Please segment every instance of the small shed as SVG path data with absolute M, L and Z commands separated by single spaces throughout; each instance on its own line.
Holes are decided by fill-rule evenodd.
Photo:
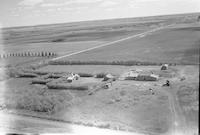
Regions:
M 78 80 L 80 76 L 77 74 L 71 73 L 70 76 L 67 77 L 67 81 L 70 82 L 72 82 L 74 80 Z
M 139 74 L 138 72 L 132 70 L 130 71 L 129 71 L 125 77 L 125 80 L 135 80 Z
M 167 70 L 168 68 L 168 64 L 164 64 L 161 66 L 161 70 Z
M 71 76 L 67 78 L 68 83 L 69 82 L 72 82 L 73 81 L 73 77 Z
M 104 77 L 103 81 L 106 81 L 111 79 L 114 80 L 116 78 L 113 76 L 114 75 L 108 74 Z

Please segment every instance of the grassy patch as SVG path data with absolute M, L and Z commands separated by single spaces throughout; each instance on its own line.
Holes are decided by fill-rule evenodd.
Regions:
M 50 79 L 46 79 L 40 78 L 36 78 L 34 79 L 33 79 L 31 83 L 34 84 L 41 84 L 45 85 L 50 81 L 52 80 Z
M 38 75 L 33 73 L 20 73 L 19 72 L 18 77 L 22 78 L 20 77 L 31 78 L 38 77 Z
M 68 91 L 60 91 L 56 93 L 54 91 L 54 93 L 47 91 L 43 89 L 39 89 L 32 91 L 34 90 L 17 91 L 13 91 L 13 94 L 7 95 L 6 94 L 5 100 L 5 104 L 6 108 L 11 109 L 20 109 L 32 111 L 36 112 L 40 112 L 49 114 L 53 114 L 70 105 L 71 103 L 70 101 L 74 98 L 72 94 Z
M 199 97 L 199 93 L 198 88 L 194 89 L 193 87 L 187 86 L 183 85 L 185 86 L 182 86 L 180 90 L 177 93 L 179 99 L 180 105 L 184 108 L 188 108 L 184 110 L 186 111 L 189 110 L 193 110 L 197 111 L 199 110 L 198 107 L 198 102 L 197 104 Z
M 93 77 L 93 74 L 87 73 L 79 73 L 77 74 L 81 77 Z
M 187 122 L 190 126 L 194 125 L 194 126 L 198 125 L 198 121 L 199 105 L 199 88 L 197 87 L 186 85 L 182 85 L 178 91 L 177 93 L 178 99 L 181 109 L 182 109 L 185 116 Z
M 102 78 L 106 77 L 107 73 L 99 73 L 94 76 L 97 78 Z
M 77 90 L 88 90 L 89 89 L 87 85 L 83 85 L 73 84 L 74 85 L 70 84 L 64 84 L 60 83 L 62 84 L 56 83 L 48 83 L 46 84 L 49 89 L 62 89 L 60 90 L 64 89 Z

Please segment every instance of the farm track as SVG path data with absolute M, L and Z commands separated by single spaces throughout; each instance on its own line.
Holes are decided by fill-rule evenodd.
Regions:
M 172 91 L 174 91 L 174 87 L 173 90 L 170 86 L 170 88 L 166 89 L 166 92 L 169 98 L 170 109 L 172 114 L 172 128 L 170 132 L 171 135 L 190 135 L 189 131 L 188 133 L 187 130 L 187 126 L 184 115 L 183 115 L 181 110 L 177 99 L 176 94 L 176 93 Z
M 169 25 L 168 25 L 156 28 L 142 33 L 130 36 L 117 40 L 109 42 L 93 47 L 86 49 L 76 52 L 75 52 L 61 56 L 51 59 L 53 61 L 68 57 L 74 55 L 75 55 L 86 52 L 100 48 L 108 46 L 113 45 L 116 43 L 122 42 L 126 40 L 139 37 L 140 38 L 144 37 L 144 36 L 153 32 L 155 32 L 169 27 L 174 25 L 175 24 L 171 24 Z

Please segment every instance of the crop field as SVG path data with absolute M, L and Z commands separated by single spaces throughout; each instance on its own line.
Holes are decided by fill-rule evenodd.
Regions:
M 155 135 L 173 135 L 177 132 L 184 135 L 194 135 L 197 131 L 198 127 L 199 97 L 199 65 L 200 24 L 196 20 L 197 14 L 186 14 L 184 15 L 164 16 L 93 21 L 62 24 L 42 25 L 38 26 L 7 28 L 3 29 L 3 50 L 0 55 L 12 53 L 45 52 L 52 52 L 57 55 L 48 56 L 43 54 L 31 56 L 27 54 L 19 56 L 14 55 L 7 57 L 0 57 L 0 72 L 1 70 L 0 86 L 3 88 L 0 95 L 0 109 L 6 112 L 24 115 L 32 119 L 37 116 L 39 123 L 45 119 L 60 122 L 107 129 L 117 130 Z M 133 72 L 137 72 L 132 77 L 143 75 L 143 80 L 129 79 L 125 78 Z M 166 70 L 161 70 L 161 63 L 169 64 Z M 152 74 L 155 80 L 148 80 L 144 76 L 151 76 Z M 34 128 L 30 124 L 31 120 L 26 126 L 27 130 Z M 75 74 L 77 78 L 73 78 Z M 50 127 L 46 127 L 48 131 Z

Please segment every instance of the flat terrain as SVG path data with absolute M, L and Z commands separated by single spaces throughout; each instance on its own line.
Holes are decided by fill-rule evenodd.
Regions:
M 181 27 L 177 26 L 179 28 L 174 27 L 158 31 L 144 37 L 131 39 L 108 46 L 89 51 L 78 55 L 72 56 L 66 58 L 67 60 L 76 61 L 103 61 L 101 60 L 108 61 L 121 61 L 119 60 L 126 61 L 135 60 L 140 61 L 163 62 L 169 63 L 190 64 L 199 64 L 199 45 L 200 25 L 192 26 L 196 24 L 191 24 L 187 25 Z M 64 58 L 60 60 L 66 60 Z
M 73 53 L 79 51 L 83 50 L 100 45 L 105 43 L 110 42 L 131 36 L 153 29 L 172 24 L 188 24 L 196 22 L 196 16 L 199 14 L 182 14 L 184 15 L 162 16 L 135 18 L 120 19 L 97 21 L 79 22 L 75 23 L 59 24 L 45 25 L 28 27 L 24 27 L 4 28 L 2 31 L 2 43 L 0 52 L 2 56 L 2 54 L 26 52 L 35 52 L 50 51 L 55 53 L 60 56 Z M 72 57 L 71 60 L 87 60 L 92 58 L 96 60 L 114 60 L 116 59 L 121 60 L 125 60 L 129 59 L 133 60 L 152 61 L 167 61 L 174 60 L 171 62 L 188 62 L 193 63 L 197 61 L 196 55 L 192 55 L 193 52 L 198 53 L 194 51 L 199 41 L 196 38 L 199 33 L 198 29 L 194 28 L 193 30 L 168 30 L 161 33 L 163 34 L 154 35 L 142 38 L 144 40 L 139 40 L 131 39 L 121 43 L 115 44 L 114 48 L 111 46 L 104 48 L 100 48 L 93 51 L 76 56 Z M 12 64 L 13 60 L 11 58 L 7 60 L 6 64 Z M 177 53 L 170 49 L 175 47 L 173 46 L 177 46 L 175 49 L 179 51 Z M 183 39 L 180 41 L 174 41 L 179 38 Z M 0 59 L 0 64 L 5 62 Z M 188 25 L 189 29 L 192 29 L 190 24 Z M 23 58 L 18 60 L 23 62 L 24 58 Z M 156 50 L 151 50 L 153 46 Z M 146 50 L 141 49 L 145 46 Z M 177 59 L 173 59 L 174 57 L 178 57 Z M 199 27 L 198 25 L 195 27 Z M 126 53 L 122 52 L 126 51 Z
M 39 69 L 38 70 L 38 71 L 45 72 L 45 71 L 52 72 L 58 72 L 56 71 L 63 72 L 70 72 L 81 73 L 81 72 L 93 74 L 100 73 L 110 73 L 118 75 L 123 74 L 121 73 L 128 72 L 126 71 L 132 69 L 135 67 L 127 66 L 114 66 L 110 65 L 106 66 L 106 67 L 105 69 L 105 65 L 76 65 L 67 66 L 65 65 L 50 65 L 43 67 Z
M 198 131 L 199 93 L 199 45 L 200 25 L 196 20 L 197 14 L 187 14 L 183 15 L 165 16 L 152 17 L 120 19 L 86 22 L 25 27 L 7 28 L 3 29 L 3 49 L 0 54 L 28 52 L 39 52 L 46 51 L 55 52 L 57 56 L 55 61 L 94 62 L 94 65 L 50 65 L 44 61 L 53 60 L 53 57 L 18 57 L 0 58 L 0 73 L 7 76 L 1 78 L 0 84 L 1 88 L 0 101 L 0 108 L 2 112 L 11 113 L 14 120 L 6 120 L 6 122 L 0 122 L 0 127 L 10 130 L 39 133 L 60 131 L 67 132 L 72 130 L 64 127 L 63 123 L 102 128 L 101 132 L 107 129 L 125 131 L 141 134 L 162 135 L 174 135 L 178 134 L 189 135 L 193 135 Z M 160 66 L 149 66 L 95 65 L 95 62 L 103 62 L 122 61 L 134 61 L 162 63 L 177 63 L 178 65 L 170 65 L 168 70 L 164 71 L 160 71 Z M 133 69 L 137 69 L 151 72 L 159 76 L 158 81 L 145 81 L 121 80 L 123 74 Z M 103 82 L 103 78 L 95 78 L 94 74 L 109 73 L 115 76 L 116 80 L 111 83 L 107 82 Z M 67 80 L 67 76 L 69 72 L 80 73 L 88 77 L 81 77 L 70 84 Z M 169 87 L 163 87 L 167 80 L 171 81 Z M 33 84 L 34 79 L 38 79 L 40 84 Z M 14 114 L 27 115 L 21 116 Z M 28 65 L 34 65 L 29 68 Z M 153 90 L 154 94 L 149 90 Z
M 53 52 L 51 51 L 58 53 L 59 55 L 63 55 L 69 53 L 71 53 L 75 51 L 79 51 L 85 49 L 90 48 L 92 47 L 100 44 L 104 42 L 98 41 L 83 41 L 81 42 L 76 42 L 58 43 L 37 43 L 27 44 L 23 44 L 19 46 L 20 45 L 7 45 L 4 47 L 4 51 L 7 52 L 11 52 L 9 53 L 15 52 L 13 53 L 24 52 L 30 51 L 34 52 L 47 51 Z

